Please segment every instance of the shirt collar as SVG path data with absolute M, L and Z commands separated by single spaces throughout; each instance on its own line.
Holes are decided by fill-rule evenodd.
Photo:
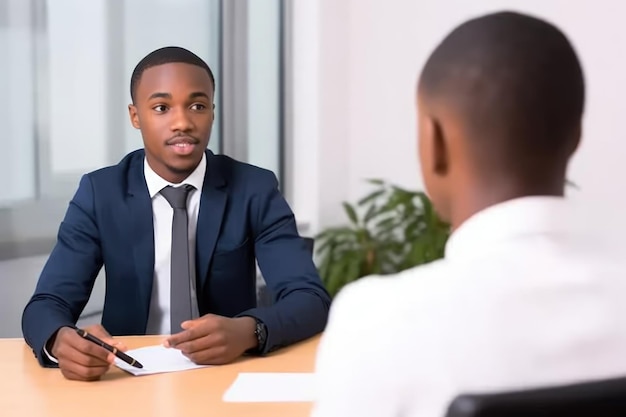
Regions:
M 158 175 L 149 165 L 146 158 L 144 158 L 144 174 L 150 197 L 152 198 L 168 185 L 176 187 L 186 184 L 191 185 L 197 190 L 202 190 L 206 169 L 207 162 L 205 153 L 203 153 L 202 159 L 193 172 L 184 180 L 179 184 L 174 184 L 167 181 Z
M 445 254 L 445 259 L 454 259 L 462 257 L 471 257 L 480 254 L 504 241 L 523 236 L 550 233 L 570 232 L 582 223 L 574 221 L 574 211 L 573 203 L 562 197 L 540 196 L 533 196 L 514 199 L 492 206 L 472 216 L 453 232 L 446 245 Z

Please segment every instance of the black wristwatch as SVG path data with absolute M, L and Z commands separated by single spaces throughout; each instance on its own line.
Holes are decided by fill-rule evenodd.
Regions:
M 267 339 L 267 328 L 265 324 L 260 320 L 255 318 L 256 322 L 255 335 L 257 339 L 258 345 L 255 350 L 258 352 L 263 352 Z

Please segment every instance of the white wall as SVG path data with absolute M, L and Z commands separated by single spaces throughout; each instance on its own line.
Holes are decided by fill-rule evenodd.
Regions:
M 349 69 L 342 66 L 349 63 L 349 47 L 348 24 L 350 5 L 348 1 L 334 2 L 329 0 L 311 1 L 295 1 L 293 12 L 293 46 L 292 50 L 293 68 L 293 133 L 293 153 L 291 163 L 293 167 L 293 193 L 291 204 L 298 220 L 309 225 L 309 231 L 313 233 L 329 219 L 338 218 L 338 203 L 347 193 L 348 170 L 351 162 L 348 157 L 349 137 L 349 126 L 345 119 L 349 113 Z
M 583 143 L 571 166 L 569 177 L 582 188 L 571 193 L 576 198 L 581 199 L 590 210 L 603 209 L 602 223 L 605 228 L 626 227 L 626 198 L 623 194 L 626 165 L 622 161 L 626 153 L 626 134 L 620 122 L 626 112 L 626 104 L 620 97 L 626 89 L 626 56 L 621 52 L 626 46 L 626 31 L 622 29 L 626 4 L 616 0 L 603 2 L 602 8 L 590 1 L 547 0 L 530 2 L 526 0 L 483 0 L 476 2 L 461 0 L 441 0 L 433 3 L 408 0 L 320 0 L 316 2 L 295 2 L 294 23 L 295 106 L 295 140 L 294 165 L 296 172 L 296 192 L 293 205 L 298 217 L 309 222 L 316 228 L 345 221 L 339 205 L 343 199 L 355 200 L 365 191 L 363 179 L 377 176 L 411 188 L 422 188 L 417 162 L 414 96 L 415 85 L 419 71 L 432 49 L 454 27 L 466 19 L 489 12 L 506 9 L 527 12 L 552 21 L 568 34 L 580 56 L 585 70 L 588 94 Z

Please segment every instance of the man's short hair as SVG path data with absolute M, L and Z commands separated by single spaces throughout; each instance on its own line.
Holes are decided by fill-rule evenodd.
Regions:
M 579 128 L 584 108 L 585 91 L 582 68 L 572 46 L 564 34 L 553 25 L 537 18 L 512 12 L 499 12 L 470 20 L 455 29 L 436 48 L 425 65 L 420 78 L 419 89 L 420 96 L 452 111 L 482 160 L 491 164 L 526 164 L 541 161 L 549 163 L 563 156 L 564 151 L 572 147 L 571 140 Z
M 145 56 L 137 65 L 132 73 L 130 85 L 130 92 L 133 103 L 135 99 L 136 89 L 143 74 L 148 69 L 160 65 L 171 63 L 184 63 L 194 65 L 203 68 L 208 74 L 214 90 L 215 88 L 215 81 L 214 76 L 210 68 L 205 61 L 190 51 L 181 47 L 170 46 L 158 49 Z

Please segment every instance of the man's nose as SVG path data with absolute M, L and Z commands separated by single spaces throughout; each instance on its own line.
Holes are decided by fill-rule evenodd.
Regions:
M 173 116 L 172 123 L 171 127 L 172 131 L 188 131 L 194 128 L 193 122 L 188 112 L 184 109 L 172 109 Z

